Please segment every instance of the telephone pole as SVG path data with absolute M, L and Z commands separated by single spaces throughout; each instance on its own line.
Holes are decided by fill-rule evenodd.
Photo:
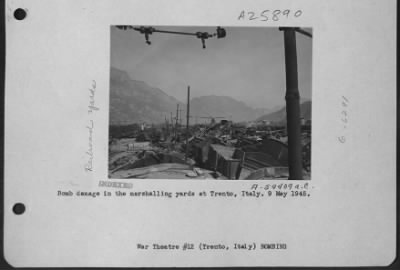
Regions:
M 182 113 L 183 109 L 182 109 L 180 110 L 179 111 L 179 125 L 181 128 L 182 124 Z
M 167 136 L 169 133 L 169 125 L 168 120 L 166 115 L 165 114 L 165 118 L 166 132 Z
M 174 130 L 173 119 L 172 112 L 170 112 L 170 120 L 171 130 L 171 134 L 174 134 Z
M 186 121 L 187 119 L 186 128 L 186 150 L 185 159 L 187 162 L 189 150 L 189 126 L 190 108 L 190 86 L 188 86 L 187 93 L 187 114 Z
M 176 116 L 175 131 L 175 140 L 177 139 L 178 131 L 177 133 L 178 129 L 178 125 L 179 109 L 179 104 L 177 104 Z

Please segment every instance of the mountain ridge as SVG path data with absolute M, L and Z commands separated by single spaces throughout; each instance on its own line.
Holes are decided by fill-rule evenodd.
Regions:
M 144 122 L 149 123 L 164 123 L 167 118 L 170 122 L 172 112 L 172 117 L 176 117 L 177 103 L 182 110 L 181 115 L 182 119 L 185 123 L 186 117 L 186 105 L 178 100 L 174 97 L 167 94 L 161 89 L 148 85 L 146 82 L 132 79 L 127 72 L 117 68 L 111 67 L 110 74 L 110 124 L 127 124 Z M 191 99 L 190 106 L 191 123 L 201 123 L 211 121 L 212 116 L 218 119 L 223 118 L 237 122 L 270 120 L 275 121 L 279 121 L 284 120 L 285 115 L 285 105 L 278 110 L 259 108 L 252 108 L 243 101 L 239 101 L 229 96 L 208 95 L 206 96 L 194 97 Z M 302 111 L 308 109 L 304 108 Z
M 263 115 L 260 117 L 255 120 L 257 121 L 269 121 L 277 123 L 286 123 L 286 106 L 283 106 L 282 108 L 274 112 L 267 114 Z M 305 102 L 300 103 L 300 116 L 306 120 L 311 120 L 311 112 L 312 102 L 309 100 L 303 101 Z
M 165 121 L 165 117 L 170 116 L 170 112 L 176 111 L 176 104 L 184 105 L 182 103 L 173 97 L 168 95 L 160 89 L 149 86 L 146 82 L 131 79 L 127 72 L 116 68 L 112 67 L 110 73 L 110 123 L 136 123 L 140 122 L 157 123 L 161 123 Z

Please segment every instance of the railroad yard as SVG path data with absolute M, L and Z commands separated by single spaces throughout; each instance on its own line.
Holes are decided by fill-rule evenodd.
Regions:
M 135 178 L 144 179 L 207 179 L 232 180 L 283 179 L 289 179 L 287 134 L 285 126 L 273 125 L 262 123 L 235 123 L 224 119 L 218 122 L 213 119 L 211 123 L 207 124 L 194 125 L 186 127 L 166 121 L 163 125 L 138 125 L 110 126 L 109 153 L 109 177 L 119 179 Z M 311 169 L 311 122 L 301 125 L 301 136 L 303 179 L 310 179 Z

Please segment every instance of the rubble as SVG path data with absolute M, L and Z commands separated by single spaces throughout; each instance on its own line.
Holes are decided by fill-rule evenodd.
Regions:
M 246 180 L 269 179 L 288 179 L 289 172 L 288 167 L 288 152 L 286 128 L 282 126 L 270 127 L 251 125 L 247 128 L 226 120 L 216 123 L 215 121 L 207 125 L 194 125 L 186 129 L 182 127 L 159 126 L 130 133 L 138 135 L 128 138 L 110 138 L 109 152 L 109 178 L 172 179 L 205 179 Z M 304 178 L 309 179 L 311 171 L 311 126 L 305 126 L 302 133 L 303 157 L 302 161 L 304 172 Z

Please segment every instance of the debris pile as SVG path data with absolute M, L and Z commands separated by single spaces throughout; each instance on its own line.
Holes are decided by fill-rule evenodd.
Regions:
M 286 126 L 278 126 L 252 125 L 248 127 L 244 124 L 233 123 L 232 121 L 222 120 L 218 124 L 214 121 L 207 125 L 194 125 L 186 129 L 178 126 L 172 127 L 166 122 L 166 126 L 153 126 L 139 131 L 131 130 L 128 134 L 136 134 L 128 138 L 111 137 L 109 141 L 109 178 L 170 179 L 215 179 L 238 180 L 275 179 L 288 179 L 288 152 Z M 302 161 L 305 179 L 310 178 L 311 162 L 311 122 L 302 127 Z

